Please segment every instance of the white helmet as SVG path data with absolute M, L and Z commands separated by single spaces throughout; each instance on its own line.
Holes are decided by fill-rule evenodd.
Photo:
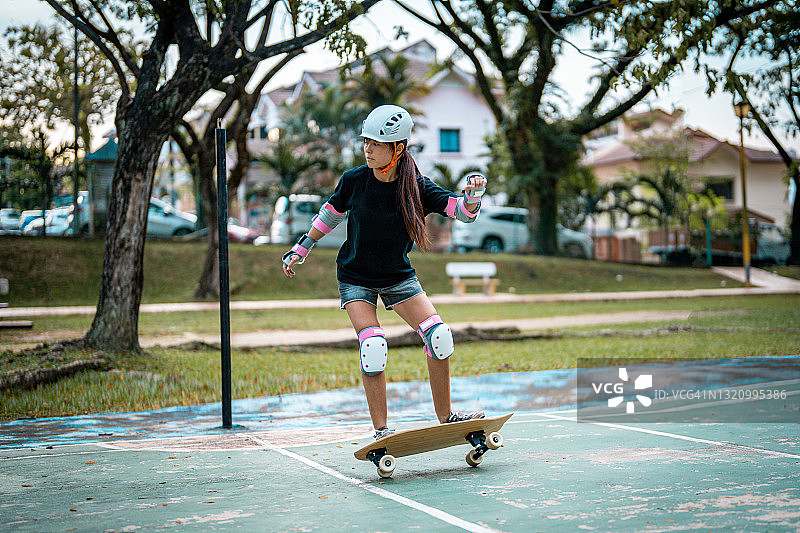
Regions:
M 381 142 L 393 142 L 409 139 L 414 124 L 409 112 L 400 106 L 392 105 L 383 105 L 374 109 L 363 122 L 361 136 L 367 138 Z

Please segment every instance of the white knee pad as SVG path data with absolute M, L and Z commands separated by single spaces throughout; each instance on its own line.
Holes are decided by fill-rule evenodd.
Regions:
M 454 353 L 454 341 L 451 329 L 447 324 L 442 321 L 439 315 L 433 315 L 421 323 L 418 329 L 418 333 L 425 344 L 425 352 L 429 357 L 441 360 L 446 359 Z
M 369 376 L 374 376 L 379 374 L 385 370 L 388 357 L 388 346 L 385 337 L 385 332 L 382 328 L 376 327 L 369 327 L 359 332 L 358 336 L 360 347 L 360 364 L 362 373 Z

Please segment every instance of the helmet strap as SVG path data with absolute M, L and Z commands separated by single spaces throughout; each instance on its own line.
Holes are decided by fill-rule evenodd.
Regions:
M 397 163 L 402 155 L 403 151 L 398 152 L 397 147 L 397 141 L 393 141 L 393 146 L 394 154 L 391 160 L 387 166 L 379 170 L 384 177 Z

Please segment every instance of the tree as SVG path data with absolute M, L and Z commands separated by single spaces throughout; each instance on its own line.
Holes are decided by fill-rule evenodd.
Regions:
M 59 24 L 48 26 L 38 25 L 10 27 L 5 32 L 7 46 L 0 67 L 0 120 L 13 124 L 22 131 L 39 124 L 52 130 L 57 122 L 72 122 L 74 105 L 74 40 L 72 35 Z M 119 91 L 119 85 L 111 65 L 97 50 L 88 38 L 81 35 L 78 41 L 78 84 L 79 104 L 78 125 L 83 147 L 88 152 L 91 147 L 90 124 L 97 123 L 112 110 Z M 125 34 L 120 36 L 127 44 L 132 41 L 129 35 Z
M 259 159 L 269 165 L 279 165 L 273 169 L 280 174 L 282 190 L 289 190 L 294 182 L 307 170 L 315 167 L 334 178 L 356 164 L 363 164 L 363 152 L 359 137 L 361 123 L 370 110 L 379 105 L 388 104 L 402 105 L 414 113 L 408 101 L 428 91 L 422 80 L 411 77 L 408 59 L 390 52 L 381 52 L 350 63 L 340 69 L 340 79 L 324 86 L 318 94 L 298 98 L 294 104 L 284 106 L 280 141 L 274 146 L 272 151 Z M 298 150 L 298 155 L 291 154 L 289 150 Z
M 361 144 L 358 137 L 359 129 L 364 117 L 362 104 L 345 86 L 342 82 L 334 82 L 324 87 L 319 95 L 301 97 L 294 104 L 284 107 L 285 115 L 284 128 L 280 135 L 287 135 L 306 152 L 307 156 L 319 160 L 319 168 L 329 171 L 337 177 L 363 157 Z
M 409 70 L 409 61 L 405 56 L 388 53 L 381 53 L 365 59 L 363 68 L 357 76 L 347 76 L 353 67 L 341 71 L 348 91 L 355 101 L 355 107 L 360 116 L 365 116 L 375 107 L 388 104 L 399 105 L 404 105 L 411 114 L 420 114 L 417 110 L 409 106 L 408 102 L 429 92 L 429 88 L 419 80 L 411 77 Z
M 556 253 L 557 186 L 579 156 L 582 136 L 620 117 L 667 80 L 684 61 L 713 38 L 720 26 L 764 10 L 778 0 L 734 4 L 713 0 L 690 2 L 681 0 L 629 2 L 587 0 L 565 1 L 543 0 L 537 4 L 515 0 L 492 2 L 485 0 L 429 0 L 428 14 L 412 7 L 403 0 L 395 0 L 405 11 L 447 36 L 472 65 L 480 91 L 495 117 L 498 129 L 508 147 L 516 179 L 531 211 L 529 222 L 536 252 L 547 254 Z M 591 93 L 583 103 L 561 101 L 553 76 L 563 51 L 570 46 L 598 61 L 598 70 Z M 590 54 L 568 40 L 581 31 L 588 32 Z M 492 90 L 500 83 L 505 94 L 505 102 L 498 101 Z
M 735 21 L 728 25 L 726 35 L 713 50 L 716 55 L 729 56 L 727 67 L 723 71 L 707 66 L 703 66 L 708 80 L 708 93 L 713 94 L 719 85 L 736 99 L 751 104 L 751 115 L 758 127 L 777 151 L 787 169 L 787 177 L 794 183 L 795 193 L 791 217 L 791 253 L 788 263 L 800 265 L 800 173 L 800 165 L 776 136 L 774 130 L 781 130 L 792 137 L 800 134 L 800 38 L 797 31 L 800 21 L 796 5 L 792 2 L 781 2 L 765 13 Z M 748 56 L 769 59 L 770 63 L 765 66 L 760 64 L 757 70 L 750 72 L 735 64 Z
M 149 198 L 161 148 L 179 122 L 205 93 L 214 88 L 225 90 L 225 79 L 263 60 L 302 50 L 307 45 L 325 39 L 333 50 L 343 50 L 355 41 L 346 24 L 379 0 L 369 0 L 353 3 L 342 0 L 325 0 L 314 4 L 271 1 L 256 4 L 250 0 L 193 2 L 189 0 L 141 0 L 126 2 L 115 0 L 80 2 L 73 0 L 44 0 L 60 15 L 86 35 L 111 62 L 120 84 L 115 120 L 119 143 L 108 208 L 109 212 L 102 279 L 97 309 L 92 325 L 82 341 L 87 345 L 108 350 L 139 350 L 138 318 L 143 276 L 143 255 Z M 143 22 L 149 28 L 141 59 L 136 59 L 122 43 L 115 25 L 118 19 Z M 279 3 L 290 8 L 291 27 L 285 28 L 293 36 L 273 43 L 268 42 Z M 173 72 L 167 78 L 164 67 L 168 49 L 174 45 L 179 58 Z
M 290 133 L 286 132 L 272 145 L 270 150 L 256 156 L 256 160 L 262 162 L 272 169 L 279 177 L 274 196 L 289 195 L 308 173 L 312 169 L 321 167 L 325 164 L 324 159 L 310 155 L 307 151 L 307 147 L 302 139 Z
M 663 231 L 665 247 L 669 242 L 669 231 L 672 226 L 676 225 L 690 229 L 690 215 L 717 202 L 711 190 L 704 184 L 690 177 L 688 172 L 690 151 L 689 140 L 685 132 L 672 137 L 650 136 L 628 143 L 638 160 L 642 162 L 643 170 L 637 173 L 629 173 L 626 183 L 627 191 L 623 202 L 624 210 L 630 219 L 645 218 L 656 222 Z
M 53 162 L 67 151 L 69 146 L 65 144 L 55 149 L 51 155 L 47 138 L 43 130 L 39 129 L 34 131 L 32 140 L 23 140 L 19 136 L 5 137 L 0 137 L 0 159 L 8 157 L 26 163 L 31 170 L 34 179 L 27 178 L 23 183 L 35 183 L 40 192 L 42 217 L 43 222 L 41 235 L 46 236 L 45 212 L 49 207 L 52 200 L 54 189 L 62 177 Z
M 454 173 L 448 165 L 441 163 L 435 163 L 433 167 L 434 174 L 433 178 L 436 183 L 446 190 L 454 192 L 458 192 L 459 183 L 468 176 L 477 173 L 483 173 L 485 171 L 476 166 L 470 166 L 463 168 L 460 172 Z
M 213 229 L 217 227 L 217 191 L 214 179 L 216 159 L 215 132 L 219 121 L 234 110 L 228 125 L 237 146 L 238 160 L 227 183 L 228 203 L 239 184 L 250 162 L 249 152 L 246 146 L 246 136 L 250 118 L 263 88 L 281 68 L 300 53 L 296 51 L 286 55 L 257 81 L 253 79 L 256 65 L 252 65 L 237 74 L 216 106 L 203 120 L 199 119 L 193 123 L 183 119 L 172 135 L 187 160 L 195 182 L 202 198 L 203 220 L 206 224 L 208 245 L 203 268 L 194 297 L 200 299 L 219 298 L 219 265 L 218 261 L 219 241 L 218 232 Z M 247 85 L 256 82 L 254 89 L 248 92 Z

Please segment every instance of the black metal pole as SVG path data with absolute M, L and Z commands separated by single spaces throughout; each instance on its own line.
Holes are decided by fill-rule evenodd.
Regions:
M 74 237 L 79 237 L 81 229 L 79 207 L 79 185 L 78 162 L 79 115 L 79 96 L 78 73 L 78 56 L 79 50 L 77 25 L 74 28 L 74 86 L 74 133 L 75 140 L 74 151 L 74 186 L 73 209 L 73 217 L 72 224 Z M 88 205 L 88 197 L 86 202 Z
M 229 282 L 228 244 L 227 225 L 227 190 L 226 167 L 226 130 L 222 128 L 221 120 L 217 122 L 216 135 L 217 201 L 218 213 L 219 269 L 220 307 L 221 353 L 222 387 L 222 427 L 228 429 L 232 428 L 231 397 L 231 357 L 230 334 L 230 305 Z

